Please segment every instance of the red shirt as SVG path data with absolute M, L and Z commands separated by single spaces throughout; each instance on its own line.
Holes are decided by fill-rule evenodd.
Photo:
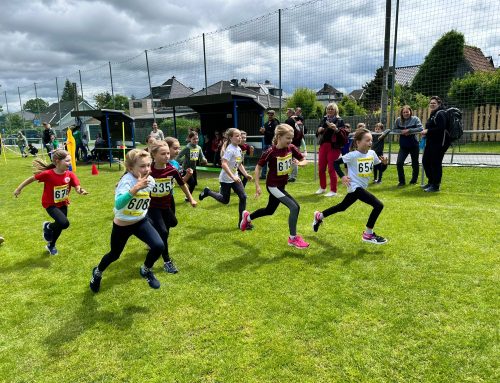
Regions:
M 151 192 L 151 200 L 150 207 L 154 208 L 165 209 L 170 208 L 172 204 L 173 195 L 172 195 L 174 184 L 173 180 L 175 179 L 180 186 L 184 185 L 184 182 L 176 168 L 174 168 L 171 164 L 167 164 L 166 168 L 162 169 L 156 169 L 153 165 L 151 169 L 151 175 L 155 180 L 156 184 L 154 188 Z
M 250 145 L 246 143 L 244 144 L 240 144 L 239 146 L 242 152 L 242 153 L 243 158 L 246 154 L 250 152 Z
M 63 174 L 57 174 L 53 169 L 49 169 L 34 175 L 35 179 L 44 183 L 44 189 L 42 197 L 42 207 L 47 208 L 53 206 L 59 207 L 69 205 L 69 194 L 72 186 L 75 187 L 81 185 L 76 175 L 67 169 Z
M 267 186 L 274 187 L 285 186 L 288 181 L 288 177 L 292 170 L 292 158 L 297 158 L 300 162 L 304 158 L 297 148 L 297 147 L 291 144 L 286 148 L 279 149 L 274 145 L 264 152 L 258 162 L 258 165 L 262 167 L 267 163 L 268 169 L 266 183 Z

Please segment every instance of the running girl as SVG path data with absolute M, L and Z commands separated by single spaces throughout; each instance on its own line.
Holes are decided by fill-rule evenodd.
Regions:
M 238 174 L 238 169 L 247 180 L 252 180 L 252 176 L 248 174 L 242 162 L 243 160 L 242 152 L 239 146 L 241 142 L 241 133 L 238 129 L 230 128 L 226 134 L 227 137 L 222 149 L 225 153 L 222 157 L 222 169 L 219 176 L 220 188 L 220 193 L 214 192 L 207 187 L 205 187 L 199 197 L 200 201 L 209 196 L 224 204 L 229 204 L 231 189 L 238 195 L 239 201 L 239 208 L 238 223 L 241 222 L 243 212 L 245 211 L 247 198 L 242 181 Z
M 71 158 L 68 152 L 64 150 L 55 150 L 52 155 L 52 163 L 48 164 L 38 159 L 32 162 L 36 170 L 33 176 L 29 177 L 24 181 L 15 189 L 14 194 L 17 198 L 20 195 L 23 188 L 35 181 L 44 182 L 44 190 L 42 196 L 42 205 L 46 210 L 50 217 L 55 220 L 51 224 L 47 221 L 43 223 L 43 238 L 47 242 L 46 249 L 52 255 L 57 255 L 58 251 L 56 247 L 56 242 L 63 230 L 68 228 L 70 223 L 67 217 L 69 201 L 69 195 L 72 187 L 74 187 L 77 193 L 83 195 L 89 194 L 81 187 L 77 176 L 72 172 L 68 170 L 71 163 Z
M 144 150 L 134 149 L 126 154 L 125 166 L 127 171 L 120 180 L 115 190 L 114 218 L 111 236 L 111 250 L 103 257 L 98 265 L 93 270 L 89 288 L 94 292 L 99 292 L 102 274 L 111 263 L 118 260 L 130 236 L 134 235 L 148 245 L 150 249 L 143 264 L 140 268 L 140 274 L 148 283 L 150 287 L 156 289 L 160 287 L 160 283 L 156 278 L 152 270 L 154 264 L 164 250 L 163 241 L 146 216 L 150 201 L 150 192 L 155 186 L 154 179 L 149 175 L 151 167 L 151 158 L 149 153 Z
M 324 218 L 336 213 L 344 211 L 359 199 L 373 207 L 367 223 L 366 228 L 362 235 L 362 241 L 380 245 L 386 243 L 386 239 L 375 234 L 373 230 L 376 221 L 383 208 L 383 203 L 366 190 L 373 171 L 373 166 L 382 162 L 386 164 L 387 158 L 380 159 L 373 150 L 370 149 L 372 145 L 372 136 L 369 130 L 365 128 L 355 130 L 354 139 L 354 150 L 340 158 L 334 162 L 335 170 L 341 179 L 343 184 L 348 187 L 348 192 L 342 202 L 322 212 L 316 211 L 314 214 L 313 229 L 316 233 Z M 344 174 L 340 166 L 343 162 L 348 165 L 348 177 Z
M 177 170 L 169 163 L 170 153 L 169 147 L 167 143 L 163 141 L 158 141 L 150 147 L 150 152 L 153 159 L 153 166 L 151 171 L 151 175 L 155 180 L 156 185 L 151 192 L 151 203 L 147 214 L 161 238 L 163 240 L 164 248 L 162 255 L 164 262 L 164 268 L 165 272 L 176 274 L 178 270 L 169 256 L 168 245 L 169 228 L 177 226 L 178 222 L 175 215 L 175 210 L 172 211 L 174 179 L 181 188 L 192 206 L 194 207 L 198 204 L 192 197 L 186 185 Z
M 300 207 L 298 203 L 285 191 L 285 187 L 288 181 L 288 176 L 292 169 L 292 162 L 294 161 L 300 166 L 306 165 L 307 161 L 295 146 L 291 144 L 294 134 L 293 128 L 286 124 L 281 124 L 276 127 L 274 136 L 271 147 L 264 152 L 258 162 L 255 171 L 256 198 L 260 196 L 262 192 L 259 184 L 259 180 L 262 167 L 267 164 L 268 168 L 268 172 L 266 180 L 266 187 L 269 193 L 269 199 L 266 207 L 259 209 L 252 213 L 244 211 L 240 224 L 240 228 L 243 232 L 251 226 L 251 221 L 260 217 L 274 214 L 279 204 L 282 203 L 289 208 L 290 212 L 288 223 L 290 235 L 288 241 L 288 245 L 301 249 L 309 247 L 309 243 L 305 242 L 301 236 L 297 235 L 296 228 Z
M 189 133 L 188 138 L 189 142 L 184 149 L 180 152 L 178 156 L 177 161 L 181 162 L 184 170 L 192 169 L 193 172 L 191 178 L 189 178 L 188 183 L 190 193 L 192 194 L 197 184 L 197 177 L 196 166 L 200 164 L 205 165 L 208 163 L 203 153 L 202 149 L 198 144 L 198 134 L 193 131 Z

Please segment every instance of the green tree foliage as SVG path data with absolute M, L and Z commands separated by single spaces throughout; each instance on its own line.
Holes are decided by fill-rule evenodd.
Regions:
M 361 106 L 353 99 L 351 97 L 345 96 L 344 96 L 341 101 L 338 105 L 339 109 L 339 114 L 342 116 L 363 116 L 367 115 L 367 111 Z
M 462 33 L 452 30 L 443 35 L 434 45 L 425 59 L 413 81 L 412 88 L 415 93 L 421 93 L 428 96 L 436 95 L 445 100 L 459 64 L 463 59 L 464 45 L 464 37 Z
M 448 94 L 451 102 L 455 105 L 462 107 L 474 107 L 479 105 L 492 104 L 500 104 L 500 69 L 493 72 L 478 72 L 466 74 L 463 78 L 453 80 Z
M 398 111 L 403 105 L 408 105 L 414 110 L 421 108 L 427 108 L 429 101 L 430 97 L 424 95 L 420 93 L 413 92 L 412 88 L 406 85 L 396 84 L 394 91 L 394 110 Z M 389 94 L 389 101 L 391 98 Z
M 73 85 L 69 80 L 70 79 L 66 79 L 64 87 L 60 101 L 62 102 L 65 101 L 71 101 L 73 102 L 75 98 L 75 91 Z M 81 97 L 78 98 L 81 100 Z
M 324 107 L 318 100 L 317 102 L 316 94 L 313 90 L 306 88 L 297 88 L 291 97 L 287 101 L 286 108 L 293 108 L 300 107 L 302 110 L 302 115 L 307 119 L 311 119 L 323 117 Z
M 49 105 L 46 101 L 40 98 L 34 98 L 36 99 L 31 99 L 26 102 L 23 106 L 23 109 L 30 112 L 35 113 L 42 113 L 46 111 L 48 109 Z
M 117 94 L 114 97 L 114 101 L 111 94 L 107 91 L 95 95 L 94 98 L 95 102 L 95 106 L 99 109 L 110 109 L 123 110 L 128 112 L 129 108 L 129 99 L 125 96 Z
M 187 136 L 189 128 L 201 128 L 200 119 L 190 119 L 181 117 L 176 119 L 176 126 L 178 135 L 183 137 Z M 173 119 L 165 119 L 159 123 L 159 128 L 164 132 L 166 136 L 174 136 Z
M 12 133 L 16 132 L 23 129 L 29 128 L 32 126 L 30 122 L 26 121 L 24 121 L 22 117 L 18 114 L 10 114 L 6 116 L 5 125 L 7 132 Z
M 383 79 L 383 68 L 379 67 L 376 71 L 374 79 L 364 85 L 363 88 L 365 91 L 363 97 L 361 101 L 361 105 L 367 110 L 374 111 L 380 108 L 382 91 Z

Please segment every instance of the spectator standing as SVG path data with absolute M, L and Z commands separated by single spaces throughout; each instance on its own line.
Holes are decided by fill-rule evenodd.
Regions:
M 22 131 L 19 131 L 17 135 L 17 144 L 20 150 L 21 154 L 23 158 L 29 156 L 25 153 L 25 149 L 27 146 L 28 145 L 27 140 Z
M 395 123 L 394 133 L 400 134 L 399 147 L 397 162 L 398 179 L 399 181 L 398 186 L 404 186 L 405 184 L 404 163 L 409 153 L 410 154 L 412 167 L 412 176 L 409 184 L 416 184 L 418 179 L 419 171 L 419 143 L 416 135 L 423 131 L 422 123 L 418 117 L 413 115 L 413 111 L 409 105 L 404 105 L 401 110 L 400 114 Z
M 430 113 L 429 119 L 427 120 L 425 128 L 422 133 L 426 138 L 426 144 L 422 158 L 422 162 L 425 173 L 428 179 L 428 183 L 424 187 L 425 192 L 439 192 L 442 176 L 442 162 L 445 154 L 451 143 L 449 136 L 446 133 L 446 126 L 447 122 L 446 115 L 441 99 L 437 96 L 432 96 L 429 103 Z
M 51 127 L 51 125 L 46 122 L 43 122 L 44 129 L 42 133 L 42 142 L 49 156 L 49 158 L 52 158 L 51 153 L 53 149 L 51 141 L 51 135 L 55 136 L 55 132 L 54 131 Z
M 279 120 L 275 118 L 275 110 L 270 110 L 267 112 L 268 120 L 260 129 L 260 133 L 264 135 L 262 153 L 264 153 L 267 149 L 273 145 L 273 140 L 275 132 L 276 127 L 280 124 Z M 267 164 L 265 164 L 262 169 L 262 173 L 261 174 L 260 179 L 266 179 L 267 171 Z
M 155 121 L 152 126 L 152 131 L 150 132 L 150 136 L 152 136 L 156 141 L 164 140 L 164 133 L 158 127 L 157 123 Z

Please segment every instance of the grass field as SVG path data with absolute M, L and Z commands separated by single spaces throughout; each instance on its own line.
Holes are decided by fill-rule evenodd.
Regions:
M 69 216 L 71 224 L 58 241 L 59 256 L 50 257 L 45 250 L 41 232 L 42 223 L 48 217 L 40 203 L 42 184 L 28 185 L 17 200 L 11 195 L 16 186 L 31 174 L 30 159 L 7 157 L 7 165 L 0 163 L 0 190 L 2 197 L 0 234 L 7 240 L 1 245 L 0 376 L 1 382 L 498 382 L 500 378 L 500 251 L 498 232 L 500 217 L 500 169 L 445 168 L 441 193 L 425 194 L 417 186 L 398 188 L 395 167 L 389 167 L 382 184 L 369 189 L 386 204 L 375 230 L 390 240 L 384 247 L 362 243 L 360 238 L 370 207 L 358 202 L 346 212 L 327 218 L 317 234 L 311 230 L 313 210 L 322 210 L 341 200 L 312 195 L 316 188 L 312 165 L 300 170 L 300 180 L 286 188 L 301 204 L 298 230 L 312 246 L 304 252 L 287 246 L 287 210 L 282 205 L 274 216 L 254 220 L 254 231 L 241 233 L 237 228 L 237 198 L 233 195 L 228 207 L 206 198 L 195 210 L 182 201 L 182 192 L 176 190 L 179 225 L 171 231 L 170 252 L 181 273 L 167 276 L 157 262 L 156 273 L 163 286 L 158 290 L 151 289 L 138 273 L 146 252 L 144 244 L 131 238 L 120 260 L 106 269 L 99 294 L 90 293 L 88 285 L 92 268 L 108 250 L 112 219 L 113 189 L 120 175 L 117 168 L 101 167 L 99 176 L 92 176 L 90 166 L 79 166 L 77 174 L 89 196 L 72 195 Z M 247 185 L 249 211 L 267 204 L 267 192 L 256 201 L 252 184 Z M 204 186 L 218 187 L 215 173 L 203 174 L 197 193 Z

